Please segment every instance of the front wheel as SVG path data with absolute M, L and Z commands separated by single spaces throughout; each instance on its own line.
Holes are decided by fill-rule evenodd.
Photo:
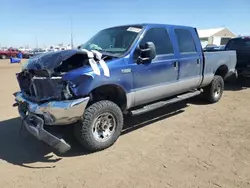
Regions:
M 97 151 L 102 150 L 109 147 L 114 144 L 120 135 L 123 127 L 123 115 L 121 109 L 116 104 L 112 102 L 107 100 L 103 100 L 95 103 L 89 106 L 85 111 L 82 119 L 80 123 L 75 125 L 75 135 L 76 137 L 83 147 L 90 151 Z
M 207 101 L 211 103 L 215 103 L 219 101 L 221 99 L 224 89 L 224 81 L 222 77 L 217 75 L 215 75 L 212 81 L 208 86 L 204 88 L 204 96 Z

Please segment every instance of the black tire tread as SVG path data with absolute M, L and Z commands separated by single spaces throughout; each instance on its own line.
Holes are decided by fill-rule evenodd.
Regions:
M 219 101 L 223 93 L 224 89 L 224 81 L 222 77 L 218 75 L 215 75 L 212 81 L 209 85 L 204 88 L 204 96 L 206 100 L 210 103 L 215 103 Z M 221 87 L 222 91 L 221 92 L 221 96 L 217 99 L 216 100 L 213 96 L 213 91 L 215 86 L 217 82 L 221 82 Z

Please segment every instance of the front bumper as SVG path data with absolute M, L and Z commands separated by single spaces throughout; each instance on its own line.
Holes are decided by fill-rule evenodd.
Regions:
M 40 104 L 31 101 L 27 99 L 23 96 L 22 92 L 15 93 L 15 99 L 17 103 L 19 113 L 24 122 L 24 124 L 28 132 L 30 133 L 38 139 L 43 141 L 52 147 L 56 149 L 61 153 L 68 151 L 72 147 L 68 144 L 62 139 L 55 136 L 44 129 L 44 124 L 49 125 L 61 125 L 70 124 L 78 121 L 83 114 L 89 100 L 89 97 L 71 100 L 59 101 L 52 101 Z
M 28 132 L 34 136 L 39 140 L 43 141 L 49 145 L 54 148 L 61 153 L 64 153 L 71 149 L 71 146 L 67 143 L 66 143 L 64 139 L 61 139 L 52 134 L 44 129 L 44 123 L 43 119 L 36 115 L 31 113 L 30 113 L 23 119 L 24 125 L 25 127 Z

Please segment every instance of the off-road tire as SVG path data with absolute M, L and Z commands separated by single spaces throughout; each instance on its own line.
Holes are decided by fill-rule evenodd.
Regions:
M 223 94 L 224 88 L 224 81 L 222 77 L 217 75 L 215 75 L 212 81 L 209 85 L 204 88 L 204 92 L 203 95 L 206 101 L 208 101 L 210 103 L 214 103 L 218 102 L 221 98 Z M 220 90 L 219 93 L 215 91 Z
M 92 152 L 99 151 L 107 148 L 113 145 L 116 141 L 120 135 L 123 127 L 123 114 L 119 106 L 112 102 L 107 100 L 103 100 L 92 104 L 92 105 L 86 108 L 80 123 L 75 125 L 74 129 L 74 133 L 77 139 L 85 149 Z M 94 137 L 94 135 L 92 131 L 93 129 L 94 124 L 94 120 L 103 113 L 107 113 L 105 112 L 110 113 L 115 117 L 116 123 L 115 129 L 113 133 L 109 139 L 103 142 L 97 141 Z

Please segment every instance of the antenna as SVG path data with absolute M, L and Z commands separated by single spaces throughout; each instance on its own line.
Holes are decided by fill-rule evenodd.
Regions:
M 73 28 L 72 20 L 72 16 L 70 16 L 70 25 L 71 39 L 71 49 L 73 49 L 73 31 L 72 26 Z

